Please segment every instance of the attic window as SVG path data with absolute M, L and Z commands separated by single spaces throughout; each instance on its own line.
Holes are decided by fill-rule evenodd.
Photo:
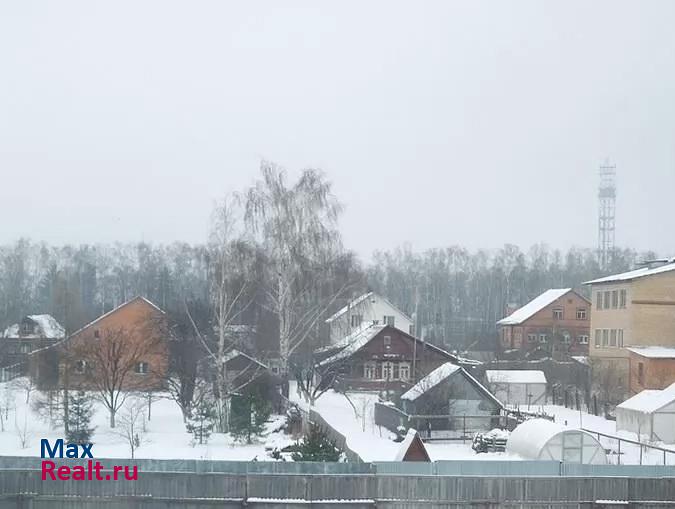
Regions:
M 100 339 L 100 331 L 97 329 L 95 329 L 94 332 L 94 338 L 96 339 Z
M 360 314 L 352 314 L 351 317 L 351 326 L 353 327 L 357 327 L 361 324 L 363 320 L 363 316 Z
M 391 315 L 384 315 L 383 319 L 383 323 L 384 325 L 395 326 L 395 316 Z
M 87 366 L 87 364 L 86 360 L 79 360 L 75 362 L 74 369 L 75 373 L 82 374 L 84 374 L 86 370 Z
M 553 318 L 556 320 L 562 320 L 563 318 L 563 309 L 561 308 L 555 308 L 557 309 L 553 309 Z
M 391 346 L 391 336 L 387 336 L 389 335 L 383 337 L 385 348 L 389 349 Z
M 29 322 L 23 322 L 22 325 L 21 329 L 23 334 L 28 335 L 28 334 L 32 334 L 34 329 L 33 330 L 33 325 Z

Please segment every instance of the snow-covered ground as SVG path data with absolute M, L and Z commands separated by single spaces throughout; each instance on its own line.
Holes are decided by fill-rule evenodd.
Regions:
M 213 433 L 206 445 L 192 445 L 192 435 L 186 432 L 180 410 L 175 402 L 165 397 L 151 403 L 151 420 L 146 422 L 146 433 L 141 433 L 143 443 L 135 452 L 135 458 L 173 459 L 254 460 L 270 460 L 264 446 L 284 447 L 294 441 L 282 432 L 267 433 L 259 442 L 249 445 L 236 442 L 229 434 Z M 31 404 L 38 396 L 37 390 L 30 393 L 30 402 L 26 404 L 26 391 L 19 388 L 21 380 L 0 384 L 0 406 L 3 410 L 3 429 L 0 433 L 0 456 L 40 456 L 40 442 L 42 438 L 53 440 L 64 437 L 62 426 L 54 428 L 46 421 L 41 419 L 31 408 Z M 109 427 L 109 417 L 106 409 L 99 403 L 95 403 L 92 424 L 96 428 L 92 438 L 94 456 L 104 458 L 129 458 L 131 453 L 126 440 Z M 268 430 L 278 429 L 285 417 L 273 416 L 267 426 Z M 118 414 L 118 431 L 122 427 L 119 422 L 124 412 L 124 407 Z M 126 405 L 134 404 L 134 398 L 128 398 Z M 10 407 L 5 415 L 5 406 Z M 21 437 L 26 436 L 25 443 Z
M 365 461 L 394 461 L 401 444 L 393 441 L 391 437 L 392 433 L 385 428 L 377 426 L 374 421 L 374 406 L 378 399 L 377 393 L 361 392 L 347 392 L 347 398 L 341 394 L 330 391 L 323 395 L 315 402 L 314 409 L 337 431 L 346 437 L 348 447 L 357 454 Z M 455 441 L 449 442 L 432 442 L 424 444 L 432 460 L 497 460 L 520 459 L 503 453 L 477 454 L 472 450 L 470 441 L 464 443 Z M 296 392 L 292 383 L 289 398 L 307 410 L 308 405 Z
M 348 447 L 355 452 L 365 461 L 393 461 L 401 444 L 392 441 L 390 432 L 374 423 L 374 406 L 378 399 L 377 392 L 347 392 L 350 403 L 344 395 L 329 391 L 317 400 L 313 408 L 335 429 L 346 437 Z M 547 414 L 555 416 L 556 422 L 571 428 L 582 428 L 637 441 L 635 434 L 621 431 L 617 433 L 615 422 L 596 416 L 559 406 L 547 405 L 540 408 Z M 432 460 L 521 460 L 518 456 L 510 455 L 506 453 L 489 453 L 477 454 L 472 450 L 470 441 L 436 441 L 424 443 Z M 640 447 L 622 442 L 621 447 L 621 464 L 640 464 Z M 645 449 L 642 452 L 642 464 L 663 464 L 663 452 Z M 616 440 L 601 437 L 600 441 L 607 450 L 618 451 L 618 445 Z M 290 398 L 307 410 L 308 405 L 296 392 L 291 384 Z M 666 464 L 675 464 L 675 454 L 667 453 Z M 607 458 L 610 463 L 618 463 L 617 454 L 610 453 Z M 654 444 L 667 448 L 675 450 L 675 444 Z

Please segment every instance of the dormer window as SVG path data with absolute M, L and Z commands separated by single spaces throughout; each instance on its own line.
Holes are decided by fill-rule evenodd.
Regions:
M 395 325 L 395 316 L 391 315 L 384 315 L 383 319 L 383 323 L 384 325 L 388 325 L 394 327 Z
M 33 324 L 27 321 L 22 323 L 21 329 L 22 335 L 29 335 L 33 333 L 34 332 L 34 328 Z

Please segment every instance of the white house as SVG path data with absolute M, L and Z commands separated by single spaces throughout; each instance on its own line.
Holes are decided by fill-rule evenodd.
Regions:
M 390 325 L 408 334 L 415 336 L 413 320 L 385 298 L 373 292 L 368 292 L 353 300 L 325 321 L 329 327 L 329 338 L 331 344 L 337 342 L 355 330 L 359 329 L 365 324 L 373 324 Z
M 662 390 L 645 390 L 630 398 L 616 407 L 616 428 L 618 432 L 622 430 L 635 433 L 639 436 L 647 436 L 650 441 L 659 441 L 667 443 L 675 443 L 675 383 Z
M 509 405 L 540 405 L 545 403 L 546 399 L 547 382 L 546 377 L 543 371 L 535 370 L 486 370 L 486 379 L 488 387 L 493 394 L 502 402 Z

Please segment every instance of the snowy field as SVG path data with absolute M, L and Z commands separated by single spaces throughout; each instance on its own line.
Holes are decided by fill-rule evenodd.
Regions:
M 333 392 L 327 392 L 316 401 L 314 408 L 330 425 L 347 438 L 347 445 L 365 461 L 393 461 L 401 444 L 391 441 L 389 431 L 376 425 L 374 421 L 374 406 L 378 399 L 377 393 L 357 392 L 346 393 L 351 403 L 343 395 Z M 556 422 L 571 428 L 583 427 L 589 430 L 619 436 L 626 439 L 637 440 L 636 434 L 625 432 L 616 432 L 615 422 L 596 416 L 559 406 L 549 405 L 540 408 L 547 414 L 555 416 Z M 477 454 L 472 450 L 470 442 L 452 441 L 434 441 L 425 444 L 432 460 L 475 460 L 479 461 L 496 460 L 520 460 L 520 457 L 502 453 L 489 453 Z M 621 448 L 621 464 L 640 464 L 640 446 L 622 443 Z M 645 449 L 642 452 L 642 464 L 663 465 L 663 452 Z M 308 405 L 296 392 L 292 383 L 289 398 L 307 410 Z M 607 450 L 618 451 L 618 441 L 601 437 L 600 441 Z M 666 464 L 675 465 L 675 454 L 666 454 Z M 607 459 L 611 463 L 618 463 L 618 455 L 610 452 Z M 653 444 L 667 448 L 675 450 L 675 444 Z
M 256 460 L 270 460 L 264 446 L 284 447 L 294 441 L 282 432 L 269 432 L 256 443 L 249 445 L 236 442 L 229 434 L 213 433 L 207 445 L 192 445 L 192 435 L 186 432 L 180 410 L 175 402 L 167 398 L 160 398 L 151 404 L 151 420 L 146 422 L 146 432 L 142 434 L 142 444 L 135 452 L 135 458 L 171 459 Z M 64 437 L 62 426 L 52 428 L 47 420 L 43 420 L 31 410 L 30 402 L 39 396 L 36 390 L 31 392 L 28 405 L 26 401 L 27 391 L 15 388 L 22 383 L 16 381 L 0 384 L 0 398 L 3 416 L 3 429 L 0 433 L 0 456 L 40 456 L 40 439 L 45 438 L 52 440 Z M 94 456 L 104 458 L 131 458 L 130 448 L 125 439 L 109 427 L 109 416 L 107 410 L 99 403 L 95 403 L 92 425 L 96 427 L 92 439 Z M 268 430 L 277 429 L 286 420 L 282 416 L 273 416 L 267 426 Z M 118 414 L 118 432 L 121 428 L 119 421 L 124 412 L 124 407 Z M 134 405 L 134 398 L 128 398 L 126 405 Z

